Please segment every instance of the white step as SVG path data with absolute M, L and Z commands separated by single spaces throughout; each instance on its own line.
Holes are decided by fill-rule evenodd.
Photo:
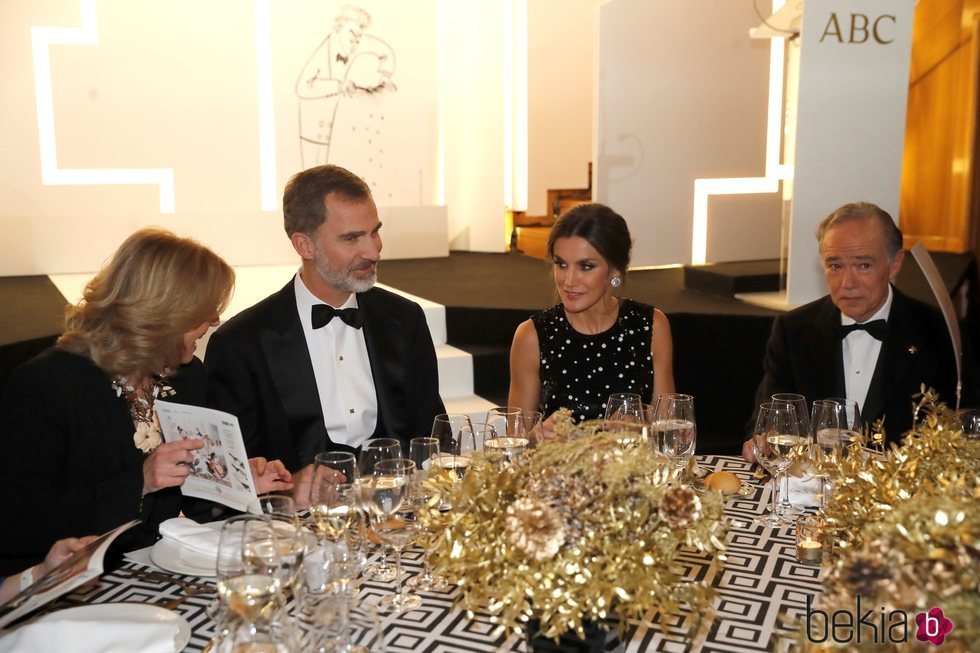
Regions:
M 440 393 L 444 400 L 448 398 L 463 397 L 473 395 L 474 389 L 472 356 L 467 352 L 446 344 L 442 344 L 435 347 L 437 356 Z
M 485 422 L 487 412 L 496 405 L 491 402 L 476 395 L 471 395 L 466 397 L 458 397 L 448 399 L 444 397 L 444 401 L 448 413 L 463 413 L 470 416 L 471 421 L 476 422 Z

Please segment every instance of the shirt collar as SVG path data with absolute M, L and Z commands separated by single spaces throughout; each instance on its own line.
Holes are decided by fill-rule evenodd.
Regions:
M 888 288 L 888 292 L 886 300 L 876 313 L 863 322 L 866 322 L 864 323 L 880 319 L 888 320 L 893 299 L 893 292 L 890 282 Z M 841 325 L 848 325 L 856 323 L 857 321 L 847 316 L 841 312 L 840 316 L 841 320 Z
M 312 306 L 320 304 L 328 304 L 315 296 L 307 287 L 303 281 L 299 271 L 294 275 L 294 287 L 298 311 L 301 321 L 306 328 L 312 328 Z M 335 309 L 354 308 L 358 307 L 356 292 L 351 294 L 341 306 L 334 306 Z

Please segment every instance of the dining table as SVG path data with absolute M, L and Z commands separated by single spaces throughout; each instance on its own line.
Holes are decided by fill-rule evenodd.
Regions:
M 679 551 L 674 562 L 682 580 L 706 581 L 716 590 L 712 607 L 700 616 L 683 609 L 675 614 L 649 613 L 642 619 L 630 620 L 606 639 L 608 651 L 786 651 L 797 648 L 799 624 L 805 614 L 808 599 L 813 600 L 821 591 L 821 577 L 827 568 L 798 562 L 793 526 L 773 527 L 756 524 L 753 519 L 769 510 L 770 486 L 756 478 L 754 465 L 736 456 L 698 455 L 697 463 L 704 472 L 728 470 L 752 489 L 747 496 L 728 495 L 723 516 L 728 522 L 727 549 L 721 554 L 710 555 L 684 548 Z M 197 653 L 208 649 L 215 630 L 209 607 L 216 599 L 214 578 L 175 573 L 155 566 L 145 553 L 136 552 L 118 568 L 103 574 L 97 581 L 62 597 L 42 610 L 49 612 L 74 606 L 122 603 L 142 603 L 170 608 L 188 622 L 191 632 L 184 651 Z M 525 639 L 513 633 L 502 633 L 486 611 L 470 614 L 458 605 L 459 589 L 450 584 L 444 591 L 420 592 L 422 607 L 405 613 L 379 613 L 377 626 L 382 638 L 371 650 L 414 653 L 503 651 L 522 652 L 531 650 Z M 360 579 L 353 601 L 371 606 L 396 587 L 393 583 Z M 407 577 L 421 572 L 426 552 L 414 546 L 403 551 L 402 571 Z

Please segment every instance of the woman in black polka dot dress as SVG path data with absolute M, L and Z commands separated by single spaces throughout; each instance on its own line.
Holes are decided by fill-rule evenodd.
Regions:
M 671 333 L 668 320 L 662 312 L 648 305 L 619 297 L 616 290 L 622 290 L 633 244 L 625 220 L 608 207 L 598 204 L 584 204 L 569 210 L 557 220 L 549 236 L 548 250 L 560 303 L 522 323 L 516 331 L 510 355 L 511 377 L 509 403 L 525 410 L 541 410 L 546 416 L 563 407 L 571 409 L 576 421 L 603 417 L 608 396 L 613 393 L 630 392 L 639 394 L 644 402 L 651 402 L 660 394 L 674 392 Z

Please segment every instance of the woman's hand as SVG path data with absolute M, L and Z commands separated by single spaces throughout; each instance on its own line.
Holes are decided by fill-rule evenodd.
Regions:
M 748 439 L 743 444 L 742 451 L 742 455 L 745 460 L 752 463 L 757 463 L 758 461 L 755 452 L 753 439 Z
M 165 442 L 157 447 L 143 462 L 143 474 L 144 480 L 143 495 L 165 488 L 182 485 L 191 470 L 189 465 L 193 460 L 194 456 L 192 452 L 204 447 L 204 442 L 196 439 L 188 439 L 172 442 Z
M 280 460 L 268 461 L 262 457 L 256 457 L 248 460 L 257 494 L 262 494 L 285 491 L 293 489 L 292 476 Z
M 75 553 L 82 550 L 88 543 L 96 539 L 96 536 L 92 535 L 81 538 L 68 538 L 59 540 L 52 546 L 43 562 L 43 572 L 45 573 L 53 569 L 62 563 Z
M 549 416 L 534 430 L 535 440 L 537 442 L 546 442 L 554 440 L 558 437 L 554 431 L 555 419 L 557 411 Z

